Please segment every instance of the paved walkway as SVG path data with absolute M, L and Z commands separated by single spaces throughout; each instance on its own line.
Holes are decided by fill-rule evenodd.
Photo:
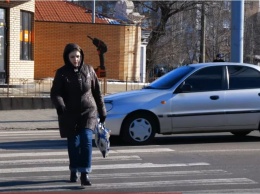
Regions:
M 0 111 L 0 130 L 9 129 L 58 129 L 58 123 L 57 119 L 56 110 L 54 109 L 38 109 L 34 110 L 10 110 Z

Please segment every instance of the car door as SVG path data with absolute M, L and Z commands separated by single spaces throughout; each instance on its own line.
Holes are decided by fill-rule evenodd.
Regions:
M 172 108 L 172 124 L 174 132 L 191 132 L 202 131 L 217 130 L 224 129 L 225 125 L 224 117 L 225 109 L 225 92 L 223 89 L 225 85 L 224 72 L 224 66 L 211 66 L 200 69 L 190 76 L 183 82 L 182 86 L 190 86 L 190 91 L 175 92 L 175 94 L 171 100 Z M 180 90 L 178 87 L 176 91 Z
M 228 89 L 226 93 L 226 110 L 227 124 L 228 128 L 233 129 L 231 128 L 238 129 L 250 129 L 254 128 L 257 129 L 259 124 L 260 114 L 259 115 L 260 107 L 260 72 L 253 68 L 245 66 L 235 65 L 227 66 L 229 82 L 228 80 Z

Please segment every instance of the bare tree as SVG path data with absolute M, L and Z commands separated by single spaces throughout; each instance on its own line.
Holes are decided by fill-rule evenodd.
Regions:
M 215 1 L 217 2 L 209 3 L 207 4 L 206 15 L 207 20 L 206 31 L 206 61 L 213 61 L 215 57 L 218 53 L 222 53 L 225 55 L 225 59 L 229 61 L 230 55 L 230 50 L 231 44 L 230 46 L 231 38 L 231 6 L 230 2 L 224 1 Z
M 245 11 L 245 15 L 244 34 L 244 61 L 248 63 L 257 64 L 259 65 L 260 63 L 260 15 L 258 11 L 259 10 L 254 10 L 250 8 L 254 8 L 257 9 L 258 7 L 257 2 L 253 1 L 248 1 L 246 5 L 246 6 L 250 7 Z
M 147 69 L 148 71 L 158 64 L 174 67 L 185 64 L 199 62 L 201 38 L 200 34 L 202 30 L 205 30 L 206 37 L 205 42 L 205 46 L 206 62 L 213 60 L 217 53 L 223 53 L 228 61 L 230 56 L 231 24 L 231 1 L 207 1 L 206 4 L 205 16 L 207 21 L 205 29 L 201 29 L 201 3 L 206 1 L 176 1 L 133 1 L 135 5 L 135 10 L 146 16 L 141 25 L 143 29 L 151 31 L 147 46 Z M 259 39 L 258 35 L 260 30 L 258 26 L 259 20 L 244 18 L 248 20 L 245 23 L 245 41 L 244 41 L 246 56 L 260 54 L 255 49 L 260 48 L 256 39 Z M 113 9 L 112 7 L 118 1 L 111 1 L 111 3 L 104 4 L 103 1 L 97 1 L 97 3 L 102 3 L 98 6 L 102 7 L 102 13 L 106 12 L 106 15 L 111 15 Z M 90 7 L 90 2 L 86 1 L 77 1 L 82 5 Z M 256 15 L 254 18 L 258 18 Z
M 199 39 L 198 22 L 196 21 L 198 16 L 196 9 L 188 10 L 175 14 L 175 16 L 170 18 L 167 24 L 166 29 L 165 35 L 161 37 L 159 41 L 156 44 L 157 52 L 153 56 L 154 59 L 152 61 L 159 64 L 165 64 L 170 69 L 174 68 L 180 65 L 183 65 L 189 63 L 197 62 L 198 57 L 197 53 L 199 53 Z
M 169 19 L 174 16 L 181 12 L 190 10 L 195 9 L 198 3 L 201 3 L 198 1 L 155 1 L 149 2 L 139 1 L 135 1 L 135 4 L 140 6 L 140 5 L 150 10 L 150 13 L 155 12 L 153 13 L 157 13 L 159 17 L 157 21 L 150 24 L 154 24 L 154 26 L 151 26 L 151 32 L 148 44 L 147 45 L 147 54 L 146 52 L 147 60 L 147 69 L 149 72 L 149 69 L 153 68 L 154 63 L 157 59 L 152 56 L 156 56 L 156 54 L 159 50 L 162 51 L 162 47 L 165 45 L 162 40 L 162 42 L 159 41 L 167 34 L 167 32 Z M 170 41 L 167 42 L 170 44 Z

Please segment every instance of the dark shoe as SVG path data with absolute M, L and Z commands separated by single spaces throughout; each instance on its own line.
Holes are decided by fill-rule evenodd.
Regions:
M 87 186 L 91 186 L 92 185 L 90 181 L 87 173 L 81 173 L 81 178 L 80 176 L 81 182 L 81 186 L 83 187 Z
M 77 172 L 71 172 L 70 177 L 70 182 L 77 182 L 78 180 Z

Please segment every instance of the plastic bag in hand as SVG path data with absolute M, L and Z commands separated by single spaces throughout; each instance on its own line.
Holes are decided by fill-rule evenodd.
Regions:
M 95 143 L 96 145 L 99 149 L 102 154 L 103 158 L 107 157 L 109 152 L 110 146 L 110 139 L 109 141 L 110 135 L 110 130 L 105 127 L 104 123 L 101 123 L 99 122 L 96 127 L 95 132 Z

